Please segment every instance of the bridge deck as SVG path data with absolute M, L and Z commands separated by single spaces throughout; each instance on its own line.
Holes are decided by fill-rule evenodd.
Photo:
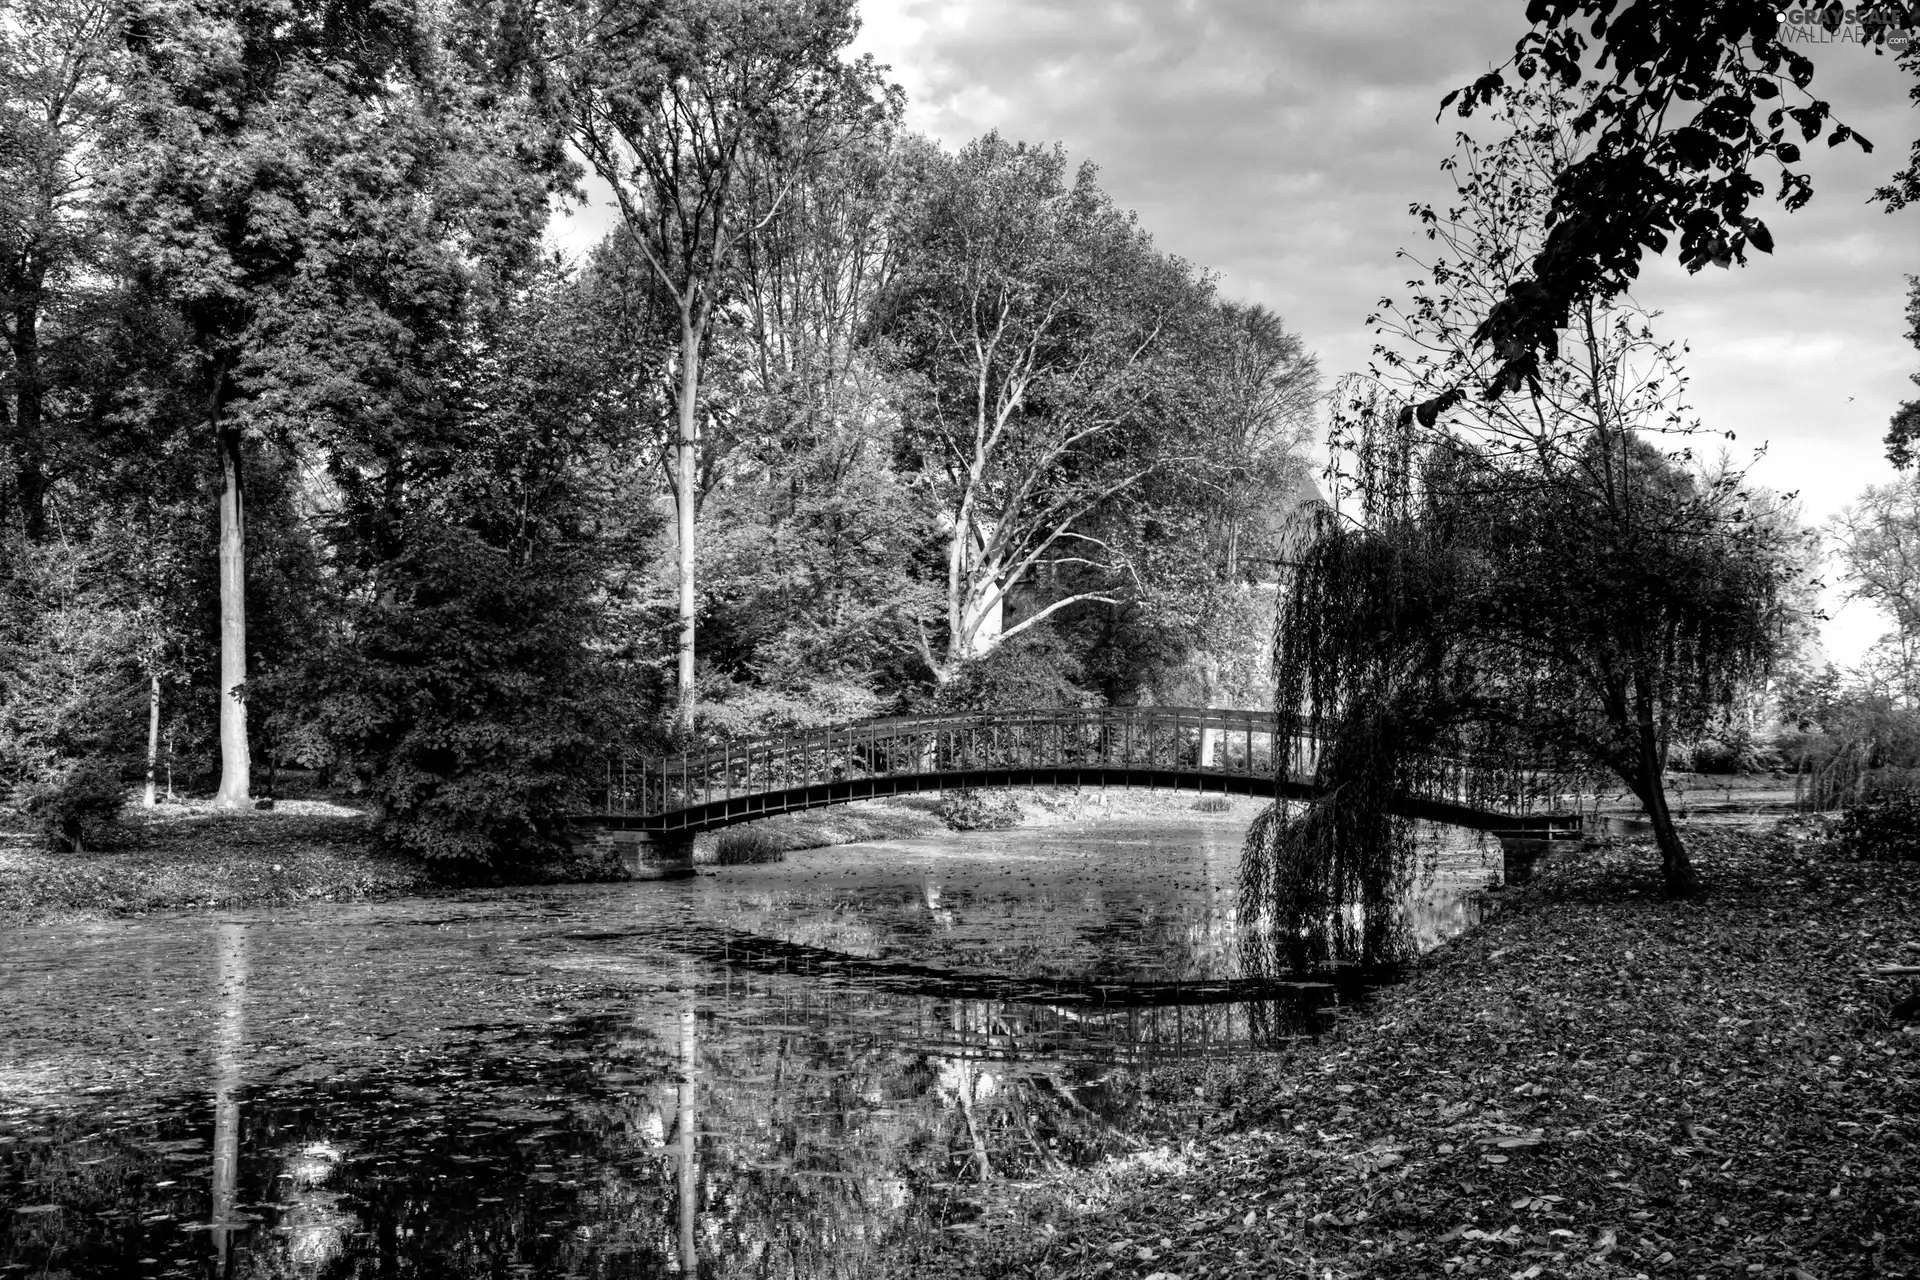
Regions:
M 690 834 L 782 813 L 895 794 L 993 787 L 1053 785 L 1152 788 L 1313 801 L 1321 797 L 1311 781 L 1313 743 L 1304 741 L 1277 743 L 1272 713 L 1236 710 L 1148 707 L 992 713 L 873 720 L 669 757 L 608 764 L 601 787 L 576 817 L 584 824 L 634 831 Z M 1397 808 L 1407 816 L 1487 831 L 1549 830 L 1578 826 L 1577 817 L 1534 807 L 1538 797 L 1525 788 L 1510 803 L 1491 808 L 1442 785 L 1429 794 L 1407 794 Z

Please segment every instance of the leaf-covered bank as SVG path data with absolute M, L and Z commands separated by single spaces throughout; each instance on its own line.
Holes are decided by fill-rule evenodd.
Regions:
M 113 837 L 115 847 L 78 854 L 49 851 L 20 821 L 0 826 L 0 927 L 51 919 L 135 915 L 150 912 L 333 901 L 370 901 L 437 892 L 473 883 L 480 873 L 470 866 L 445 867 L 378 846 L 368 814 L 328 800 L 284 800 L 272 811 L 217 812 L 202 804 L 164 805 L 151 811 L 133 810 Z M 780 853 L 857 842 L 922 837 L 946 833 L 938 796 L 894 798 L 791 814 L 728 830 L 760 832 Z M 1022 826 L 1113 816 L 1188 812 L 1197 804 L 1189 793 L 1145 793 L 1054 788 L 1004 793 L 1019 810 Z M 546 883 L 626 878 L 617 864 L 568 857 L 521 870 L 497 868 L 488 883 Z M 1238 797 L 1229 812 L 1244 815 L 1255 803 Z M 710 838 L 703 837 L 698 860 L 713 861 Z
M 78 854 L 51 851 L 25 830 L 0 830 L 0 924 L 17 925 L 44 919 L 136 914 L 184 909 L 378 899 L 428 891 L 444 883 L 427 864 L 411 857 L 380 851 L 372 841 L 370 818 L 358 810 L 319 800 L 294 800 L 268 811 L 215 812 L 203 805 L 166 805 L 127 821 L 116 834 L 115 848 Z
M 1659 901 L 1656 856 L 1645 841 L 1599 848 L 1547 870 L 1489 920 L 1324 1040 L 1255 1066 L 1163 1070 L 1146 1082 L 1171 1107 L 1195 1107 L 1191 1136 L 1176 1154 L 1025 1190 L 1027 1226 L 989 1234 L 941 1260 L 958 1273 L 1035 1277 L 1494 1276 L 1506 1278 L 1671 1276 L 1892 1277 L 1920 1275 L 1920 1034 L 1888 1017 L 1910 978 L 1878 971 L 1920 964 L 1920 865 L 1835 862 L 1792 823 L 1769 829 L 1693 832 L 1707 894 L 1690 902 Z

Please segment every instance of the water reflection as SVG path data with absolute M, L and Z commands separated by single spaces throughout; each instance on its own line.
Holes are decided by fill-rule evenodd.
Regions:
M 214 1045 L 214 1131 L 212 1155 L 210 1233 L 214 1248 L 214 1275 L 227 1275 L 232 1231 L 245 1225 L 234 1217 L 240 1134 L 240 1087 L 245 1035 L 245 1004 L 248 963 L 246 925 L 227 921 L 217 926 L 216 941 L 219 972 L 219 1024 Z
M 1158 1060 L 1261 1052 L 1322 1027 L 1361 994 L 1364 974 L 1249 989 L 1232 969 L 1235 824 L 1187 830 L 1141 824 L 995 837 L 976 857 L 920 842 L 817 854 L 688 885 L 485 894 L 467 900 L 36 930 L 0 963 L 0 1205 L 0 1267 L 74 1276 L 476 1274 L 881 1276 L 1008 1207 L 984 1190 L 1174 1140 L 1196 1117 L 1143 1105 L 1138 1070 Z M 1435 937 L 1466 921 L 1458 890 L 1482 873 L 1470 864 L 1432 890 L 1422 918 Z
M 697 1125 L 695 1107 L 697 1080 L 697 1019 L 690 995 L 680 1014 L 680 1073 L 675 1123 L 678 1137 L 677 1162 L 677 1213 L 679 1228 L 679 1252 L 676 1260 L 677 1270 L 690 1274 L 697 1271 L 696 1225 L 698 1213 L 698 1186 L 696 1156 Z

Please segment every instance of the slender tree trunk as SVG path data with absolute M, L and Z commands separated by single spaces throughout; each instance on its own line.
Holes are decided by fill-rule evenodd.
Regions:
M 681 1274 L 688 1277 L 697 1277 L 699 1273 L 697 1252 L 698 1198 L 696 1097 L 697 1087 L 696 1011 L 689 1006 L 681 1012 L 681 1064 L 677 1103 L 677 1201 Z
M 11 445 L 14 497 L 25 537 L 37 543 L 46 537 L 46 494 L 48 486 L 43 435 L 43 399 L 38 344 L 37 278 L 26 281 L 30 299 L 15 308 L 10 344 L 14 361 L 14 408 Z
M 1639 779 L 1636 789 L 1652 824 L 1662 860 L 1665 893 L 1671 898 L 1689 897 L 1698 886 L 1687 851 L 1674 823 L 1664 792 L 1663 762 L 1660 757 L 1657 736 L 1650 718 L 1643 714 L 1638 730 Z
M 696 434 L 700 365 L 700 327 L 690 312 L 683 310 L 680 378 L 677 397 L 676 492 L 678 523 L 679 630 L 676 725 L 683 735 L 692 735 L 696 702 L 695 651 L 696 638 L 695 553 Z
M 157 805 L 157 775 L 160 739 L 161 701 L 160 676 L 156 673 L 150 676 L 149 727 L 143 806 L 151 808 Z
M 1218 663 L 1211 655 L 1203 656 L 1202 706 L 1207 709 L 1213 709 L 1218 694 L 1217 683 Z M 1221 730 L 1214 727 L 1208 727 L 1201 730 L 1199 758 L 1199 767 L 1205 768 L 1211 765 L 1215 753 L 1223 742 Z
M 223 430 L 219 433 L 222 479 L 219 507 L 220 663 L 219 690 L 219 724 L 221 759 L 221 781 L 213 802 L 215 808 L 242 808 L 250 802 L 250 768 L 246 711 L 242 690 L 247 676 L 246 648 L 244 511 L 239 431 Z
M 245 1049 L 245 1008 L 250 969 L 246 925 L 229 922 L 218 927 L 219 1020 L 214 1047 L 214 1126 L 211 1180 L 210 1233 L 215 1252 L 213 1274 L 221 1278 L 230 1274 L 229 1259 L 236 1214 L 240 1144 L 240 1090 Z

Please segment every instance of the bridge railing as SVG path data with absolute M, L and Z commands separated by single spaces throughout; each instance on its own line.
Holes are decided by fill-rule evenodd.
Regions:
M 608 761 L 599 787 L 602 813 L 645 816 L 743 796 L 873 776 L 951 775 L 1036 768 L 1172 770 L 1271 776 L 1275 773 L 1275 720 L 1269 712 L 1172 707 L 1117 707 L 884 718 L 747 741 L 663 758 Z M 1311 743 L 1295 741 L 1282 746 L 1280 764 L 1292 775 L 1311 768 Z

